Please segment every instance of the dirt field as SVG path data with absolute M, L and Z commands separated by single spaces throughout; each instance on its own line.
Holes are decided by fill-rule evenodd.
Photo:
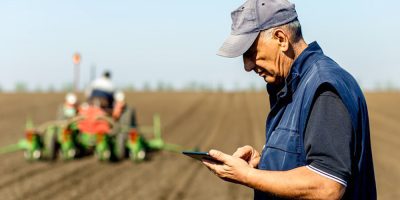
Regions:
M 24 161 L 22 151 L 0 156 L 0 199 L 158 199 L 162 200 L 181 199 L 252 199 L 252 190 L 244 187 L 221 181 L 215 177 L 199 163 L 182 155 L 168 152 L 160 152 L 153 154 L 150 161 L 138 164 L 134 164 L 128 161 L 117 163 L 101 163 L 91 157 L 68 162 L 58 161 L 53 163 L 43 162 L 31 163 Z M 264 122 L 268 111 L 267 96 L 262 93 L 134 93 L 128 95 L 129 103 L 137 108 L 139 124 L 150 124 L 153 114 L 157 112 L 161 114 L 163 134 L 166 141 L 192 147 L 199 146 L 203 151 L 214 147 L 231 154 L 239 145 L 250 144 L 261 149 L 264 139 Z M 400 148 L 400 93 L 391 93 L 367 94 L 372 134 L 372 142 L 379 196 L 383 200 L 400 199 L 400 156 L 398 152 Z M 0 147 L 14 142 L 22 137 L 25 121 L 29 116 L 38 124 L 55 118 L 57 105 L 63 100 L 64 94 L 0 94 Z

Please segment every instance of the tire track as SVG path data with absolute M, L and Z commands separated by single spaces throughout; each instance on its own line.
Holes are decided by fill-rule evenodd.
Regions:
M 144 168 L 139 174 L 135 174 L 134 178 L 131 180 L 140 180 L 138 181 L 132 181 L 129 183 L 124 184 L 124 186 L 119 188 L 120 189 L 110 194 L 115 194 L 116 197 L 120 192 L 122 199 L 130 198 L 139 199 L 162 199 L 162 197 L 156 197 L 160 195 L 164 195 L 166 191 L 165 188 L 173 186 L 169 181 L 173 177 L 180 177 L 180 172 L 182 172 L 182 169 L 190 169 L 198 163 L 187 161 L 178 165 L 181 167 L 177 167 L 172 170 L 170 169 L 166 171 L 167 175 L 161 176 L 157 176 L 160 178 L 162 177 L 162 180 L 158 180 L 159 182 L 155 184 L 145 184 L 141 183 L 141 180 L 146 180 L 150 174 L 154 176 L 160 173 L 159 168 L 164 165 L 171 166 L 176 163 L 172 160 L 164 160 L 157 163 L 158 168 Z M 134 188 L 135 191 L 131 191 L 123 193 L 121 191 L 128 191 L 129 188 Z M 154 193 L 150 191 L 155 190 Z
M 29 195 L 24 195 L 27 194 L 33 194 L 38 193 L 39 190 L 36 188 L 46 188 L 42 186 L 44 185 L 48 185 L 53 184 L 53 179 L 56 179 L 59 175 L 60 174 L 69 173 L 67 172 L 75 167 L 76 168 L 88 162 L 88 160 L 86 160 L 79 163 L 69 163 L 69 166 L 64 163 L 59 163 L 57 167 L 52 166 L 54 167 L 49 166 L 48 170 L 45 170 L 40 173 L 35 174 L 35 175 L 24 177 L 23 180 L 19 180 L 15 182 L 12 183 L 2 190 L 2 194 L 6 193 L 15 188 L 18 192 L 16 197 L 14 198 L 18 199 L 20 198 L 25 199 L 29 197 Z M 57 172 L 61 172 L 62 173 L 57 173 Z
M 122 168 L 118 174 L 112 173 L 109 175 L 119 175 L 103 181 L 96 185 L 96 187 L 101 187 L 97 191 L 107 191 L 107 193 L 101 194 L 101 197 L 105 199 L 114 199 L 118 197 L 122 194 L 127 191 L 131 191 L 132 189 L 139 190 L 143 187 L 142 180 L 146 180 L 147 176 L 154 174 L 154 171 L 158 170 L 157 166 L 161 163 L 168 160 L 161 156 L 157 156 L 160 157 L 155 160 L 148 163 L 144 162 L 145 163 L 132 163 L 128 161 L 124 161 L 126 165 Z M 79 197 L 81 198 L 94 199 L 98 199 L 99 196 L 100 195 L 93 190 L 93 192 L 87 192 Z M 112 187 L 117 185 L 119 187 Z M 132 196 L 129 197 L 132 198 Z
M 30 163 L 24 159 L 23 160 L 23 155 L 20 151 L 19 153 L 12 153 L 0 156 L 0 160 L 8 161 L 1 164 L 3 165 L 0 165 L 0 170 L 2 173 L 7 175 L 8 174 L 14 173 L 19 171 L 26 166 L 26 165 Z
M 8 174 L 9 176 L 2 177 L 2 181 L 0 184 L 0 191 L 4 189 L 6 187 L 8 187 L 16 183 L 24 181 L 31 178 L 33 176 L 40 174 L 44 171 L 49 171 L 56 170 L 64 166 L 60 165 L 54 165 L 50 164 L 44 165 L 41 163 L 35 163 L 33 166 L 29 163 L 28 163 L 21 168 L 28 171 L 24 171 L 16 173 Z
M 186 116 L 190 116 L 193 112 L 194 113 L 204 106 L 207 98 L 207 95 L 204 95 L 204 96 L 200 98 L 192 104 L 185 110 L 176 117 L 163 127 L 166 130 L 170 130 L 172 134 L 173 133 L 175 132 L 171 131 L 172 130 L 177 127 L 184 122 L 187 121 L 188 117 Z
M 62 170 L 62 173 L 58 172 L 48 171 L 45 173 L 51 173 L 47 176 L 52 178 L 46 182 L 41 184 L 35 188 L 30 188 L 30 190 L 26 192 L 23 192 L 22 199 L 51 199 L 55 198 L 48 195 L 56 193 L 52 192 L 53 188 L 61 188 L 67 185 L 74 185 L 78 183 L 86 177 L 90 176 L 96 173 L 96 169 L 98 166 L 97 160 L 89 159 L 77 165 L 73 165 L 68 168 L 70 169 Z M 33 179 L 32 182 L 36 182 Z M 40 198 L 44 196 L 45 198 Z
M 69 191 L 74 191 L 72 195 L 67 199 L 73 199 L 78 197 L 83 199 L 87 195 L 93 192 L 96 192 L 97 187 L 102 184 L 106 183 L 115 179 L 116 172 L 132 166 L 126 165 L 132 163 L 123 163 L 115 165 L 111 164 L 111 165 L 104 163 L 98 164 L 96 159 L 90 166 L 87 166 L 83 169 L 79 169 L 59 179 L 67 178 L 67 180 L 60 183 L 54 184 L 43 192 L 38 194 L 34 199 L 52 199 L 58 197 L 67 197 L 71 192 Z M 78 188 L 78 191 L 74 190 L 74 188 Z M 68 175 L 72 175 L 69 178 Z M 81 187 L 75 187 L 79 185 Z
M 110 185 L 114 185 L 118 184 L 118 186 L 109 191 L 105 194 L 104 195 L 104 199 L 113 199 L 118 198 L 122 199 L 122 195 L 126 194 L 127 192 L 132 190 L 139 191 L 145 186 L 142 181 L 146 180 L 146 176 L 153 174 L 156 169 L 153 168 L 148 165 L 158 165 L 161 161 L 156 160 L 158 161 L 151 163 L 143 163 L 137 164 L 140 166 L 135 166 L 133 167 L 137 167 L 134 172 L 130 169 L 123 171 L 120 177 L 122 177 L 127 180 L 117 183 L 117 179 L 116 179 L 108 184 L 104 184 L 101 188 L 105 189 Z M 96 199 L 96 194 L 92 194 L 84 196 L 86 197 Z M 131 198 L 136 199 L 135 196 L 131 196 L 127 199 Z M 139 173 L 135 173 L 136 170 Z
M 166 140 L 179 144 L 184 144 L 188 147 L 191 146 L 195 146 L 201 148 L 201 145 L 199 145 L 198 141 L 201 141 L 201 135 L 206 135 L 207 127 L 205 127 L 215 116 L 213 113 L 218 107 L 221 103 L 218 98 L 214 95 L 209 95 L 206 99 L 202 100 L 201 104 L 199 104 L 195 111 L 190 112 L 186 112 L 186 115 L 180 115 L 184 120 L 168 129 L 168 127 L 163 129 L 163 131 L 167 132 Z
M 228 154 L 233 153 L 235 149 L 246 144 L 253 141 L 252 138 L 253 134 L 251 133 L 252 125 L 249 121 L 248 115 L 249 111 L 246 104 L 246 93 L 235 93 L 233 94 L 226 94 L 227 98 L 231 99 L 230 103 L 225 105 L 226 115 L 226 120 L 222 121 L 219 130 L 220 133 L 214 138 L 214 142 L 221 144 L 218 149 Z M 191 181 L 201 183 L 201 186 L 192 187 L 188 187 L 187 193 L 184 197 L 194 197 L 198 196 L 203 197 L 198 199 L 227 199 L 231 200 L 240 199 L 250 199 L 252 195 L 252 190 L 243 186 L 231 183 L 228 183 L 219 179 L 205 170 L 201 170 Z M 214 185 L 216 189 L 211 188 L 206 185 Z M 204 192 L 208 192 L 205 196 Z M 204 177 L 201 179 L 197 177 Z
M 190 181 L 195 179 L 197 173 L 193 173 L 195 172 L 203 166 L 199 165 L 198 165 L 191 170 L 188 170 L 180 176 L 183 177 L 177 181 L 174 186 L 172 191 L 168 193 L 166 191 L 165 194 L 169 194 L 164 197 L 165 200 L 184 199 L 186 197 L 187 193 L 184 192 L 186 188 L 190 188 L 190 185 L 194 183 L 194 181 Z M 225 109 L 226 107 L 232 99 L 228 98 L 230 97 L 223 96 L 223 101 L 221 101 L 222 106 L 217 107 L 219 108 L 217 115 L 216 113 L 216 124 L 215 122 L 210 130 L 212 131 L 207 131 L 207 138 L 202 145 L 202 147 L 206 148 L 210 148 L 214 140 L 217 136 L 219 132 L 220 128 L 222 124 L 227 118 L 228 113 Z

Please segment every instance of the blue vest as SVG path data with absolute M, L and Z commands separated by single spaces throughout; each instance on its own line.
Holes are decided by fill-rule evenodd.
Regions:
M 374 172 L 371 152 L 369 124 L 367 106 L 362 92 L 354 78 L 331 59 L 323 54 L 322 50 L 315 41 L 309 45 L 295 61 L 292 66 L 291 71 L 285 82 L 283 88 L 278 89 L 268 83 L 268 90 L 270 97 L 271 110 L 268 116 L 266 124 L 266 141 L 258 168 L 263 170 L 280 171 L 284 171 L 307 165 L 304 144 L 304 132 L 316 92 L 319 87 L 324 84 L 328 84 L 335 89 L 346 107 L 351 117 L 355 144 L 352 148 L 352 168 L 351 177 L 348 182 L 344 199 L 376 199 L 376 190 Z M 254 199 L 280 199 L 269 195 L 256 190 Z

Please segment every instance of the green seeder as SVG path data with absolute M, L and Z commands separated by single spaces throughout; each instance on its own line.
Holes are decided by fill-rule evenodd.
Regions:
M 124 93 L 118 91 L 115 95 L 116 102 L 110 107 L 103 103 L 108 102 L 100 97 L 90 97 L 87 101 L 78 106 L 77 96 L 72 93 L 67 93 L 64 104 L 60 108 L 58 114 L 58 120 L 45 123 L 37 127 L 34 126 L 32 121 L 28 120 L 26 124 L 25 134 L 25 138 L 15 144 L 0 148 L 0 154 L 23 150 L 26 160 L 54 160 L 60 157 L 64 160 L 69 160 L 93 154 L 101 161 L 116 161 L 128 158 L 136 162 L 144 160 L 149 151 L 162 150 L 166 150 L 174 152 L 179 152 L 184 149 L 178 145 L 165 143 L 162 138 L 161 129 L 161 120 L 159 114 L 153 115 L 153 124 L 150 126 L 137 126 L 135 112 L 126 105 Z M 153 135 L 151 139 L 145 139 L 144 134 L 149 135 Z
M 184 149 L 178 145 L 165 143 L 161 136 L 161 123 L 160 116 L 157 114 L 153 116 L 153 126 L 133 127 L 120 123 L 111 118 L 104 116 L 97 117 L 93 123 L 107 124 L 110 128 L 110 132 L 105 133 L 85 132 L 80 129 L 80 122 L 84 121 L 86 116 L 79 116 L 64 120 L 60 120 L 46 123 L 34 129 L 32 121 L 30 119 L 26 124 L 25 138 L 15 144 L 0 148 L 0 154 L 23 150 L 25 158 L 30 161 L 35 160 L 54 160 L 59 156 L 64 160 L 69 160 L 91 154 L 93 154 L 101 161 L 116 161 L 128 158 L 136 162 L 142 161 L 146 158 L 147 152 L 157 150 L 165 150 L 175 152 L 179 152 Z M 144 134 L 146 134 L 153 132 L 153 139 L 145 139 Z

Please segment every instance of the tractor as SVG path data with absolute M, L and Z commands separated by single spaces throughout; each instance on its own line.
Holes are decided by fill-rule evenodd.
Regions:
M 99 161 L 118 161 L 128 158 L 136 163 L 145 160 L 148 152 L 156 150 L 166 150 L 176 152 L 180 152 L 183 148 L 178 145 L 165 143 L 161 137 L 161 122 L 160 117 L 157 113 L 153 117 L 153 126 L 137 126 L 135 112 L 126 105 L 124 93 L 116 93 L 116 102 L 112 110 L 104 109 L 99 102 L 95 99 L 91 102 L 85 102 L 78 106 L 75 94 L 67 94 L 65 103 L 58 112 L 58 120 L 47 122 L 35 128 L 31 120 L 28 120 L 26 124 L 25 137 L 16 144 L 0 148 L 0 154 L 14 151 L 22 149 L 27 160 L 54 160 L 60 157 L 64 160 L 71 160 L 77 158 L 94 154 Z M 144 135 L 152 132 L 154 136 L 150 139 L 146 139 Z

